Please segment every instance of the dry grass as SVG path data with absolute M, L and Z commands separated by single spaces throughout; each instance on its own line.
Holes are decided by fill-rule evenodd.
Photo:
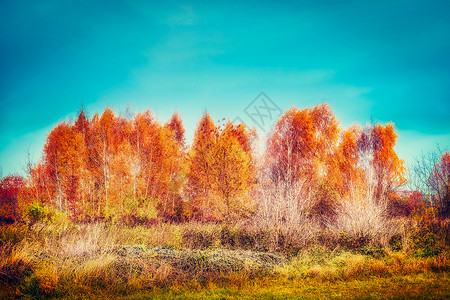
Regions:
M 269 251 L 280 251 L 280 244 L 286 244 L 286 241 L 293 242 L 298 246 L 303 247 L 312 241 L 320 230 L 319 221 L 310 217 L 311 210 L 315 203 L 312 193 L 313 190 L 306 180 L 301 180 L 293 182 L 281 181 L 275 183 L 264 180 L 257 193 L 258 204 L 258 208 L 253 219 L 253 226 L 265 232 L 269 232 L 270 238 Z
M 375 245 L 387 248 L 392 237 L 396 235 L 404 234 L 402 223 L 397 219 L 390 218 L 388 214 L 387 203 L 387 199 L 382 198 L 378 199 L 375 198 L 373 189 L 369 186 L 364 190 L 353 188 L 348 199 L 342 199 L 338 205 L 335 218 L 328 222 L 328 228 L 336 235 L 346 238 L 350 244 L 354 242 L 356 248 L 368 245 Z
M 283 282 L 291 280 L 315 280 L 324 284 L 349 280 L 366 280 L 418 274 L 450 271 L 450 255 L 445 250 L 436 256 L 424 258 L 416 257 L 406 252 L 393 252 L 386 248 L 380 255 L 367 255 L 337 247 L 333 250 L 328 247 L 316 244 L 298 249 L 287 256 L 268 252 L 269 234 L 249 225 L 229 226 L 231 225 L 191 223 L 178 225 L 164 224 L 152 227 L 121 227 L 116 225 L 92 224 L 58 228 L 52 225 L 47 227 L 35 226 L 31 232 L 25 233 L 21 241 L 14 243 L 4 243 L 0 248 L 0 283 L 7 288 L 0 291 L 0 297 L 24 296 L 37 297 L 70 297 L 98 295 L 98 290 L 105 295 L 126 295 L 164 289 L 172 291 L 189 288 L 196 290 L 236 287 L 248 288 L 255 282 L 262 283 L 269 278 Z M 265 244 L 262 252 L 255 251 L 258 245 Z M 289 248 L 287 239 L 283 249 Z

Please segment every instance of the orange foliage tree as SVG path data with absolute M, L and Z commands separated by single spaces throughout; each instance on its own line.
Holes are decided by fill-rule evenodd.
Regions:
M 354 184 L 361 181 L 363 176 L 362 171 L 358 164 L 359 162 L 359 157 L 357 145 L 357 142 L 361 134 L 361 129 L 356 125 L 352 125 L 347 130 L 343 130 L 341 134 L 340 141 L 337 147 L 334 155 L 330 163 L 329 175 L 333 180 L 340 197 L 347 197 Z
M 326 103 L 301 110 L 294 107 L 285 112 L 280 118 L 268 138 L 265 157 L 266 165 L 260 180 L 262 192 L 259 198 L 264 222 L 277 224 L 281 226 L 297 226 L 305 222 L 305 218 L 312 213 L 328 214 L 331 210 L 332 203 L 324 203 L 324 199 L 329 202 L 332 186 L 329 179 L 331 162 L 339 136 L 339 124 L 330 107 Z
M 12 175 L 1 179 L 0 184 L 0 222 L 8 223 L 12 223 L 20 218 L 18 198 L 20 192 L 25 186 L 25 180 L 20 176 L 16 176 Z
M 214 143 L 217 129 L 208 112 L 205 112 L 202 116 L 195 132 L 193 143 L 188 153 L 187 162 L 187 172 L 186 176 L 187 180 L 185 189 L 185 193 L 190 203 L 191 217 L 198 219 L 202 218 L 206 211 L 210 206 L 210 197 L 209 197 L 211 182 L 211 177 L 213 161 L 210 154 Z
M 235 216 L 243 215 L 247 215 L 250 209 L 251 200 L 249 192 L 254 183 L 255 173 L 250 142 L 252 131 L 247 130 L 243 124 L 235 125 L 230 122 L 228 122 L 223 129 L 219 130 L 210 153 L 213 162 L 211 173 L 211 189 L 216 199 L 213 204 L 215 214 L 222 220 L 230 218 L 231 213 Z
M 394 149 L 398 135 L 395 132 L 394 124 L 390 123 L 383 126 L 379 124 L 366 126 L 362 131 L 357 142 L 359 161 L 360 166 L 364 169 L 365 177 L 365 183 L 370 187 L 374 189 L 374 196 L 376 199 L 387 198 L 390 193 L 405 182 L 404 173 L 405 172 L 404 161 L 399 159 Z
M 79 214 L 80 207 L 79 202 L 78 186 L 79 186 L 80 171 L 83 167 L 83 157 L 85 149 L 81 134 L 77 132 L 67 123 L 64 122 L 57 125 L 48 136 L 47 141 L 44 147 L 44 157 L 46 168 L 46 172 L 49 179 L 49 189 L 55 205 L 58 209 L 73 215 Z
M 368 189 L 373 190 L 376 198 L 386 197 L 392 191 L 404 182 L 404 170 L 403 161 L 399 159 L 394 149 L 397 137 L 393 124 L 368 126 L 362 129 L 355 125 L 350 126 L 347 130 L 341 130 L 337 121 L 330 107 L 326 103 L 314 107 L 301 110 L 294 107 L 287 111 L 278 121 L 268 139 L 265 158 L 266 169 L 261 180 L 266 191 L 265 196 L 294 204 L 276 203 L 270 199 L 270 206 L 284 206 L 292 208 L 284 211 L 300 210 L 320 217 L 331 216 L 339 199 L 354 197 L 355 190 L 362 193 Z M 272 195 L 266 192 L 273 189 Z M 283 220 L 290 219 L 284 215 Z
M 406 169 L 404 166 L 404 160 L 399 159 L 394 149 L 398 135 L 395 132 L 394 124 L 390 123 L 383 126 L 378 124 L 373 128 L 374 152 L 373 166 L 375 173 L 375 178 L 377 186 L 376 191 L 378 198 L 384 193 L 388 193 L 397 187 L 405 183 L 404 173 Z
M 268 140 L 267 147 L 267 157 L 270 167 L 270 179 L 274 182 L 282 181 L 293 182 L 300 178 L 306 178 L 312 182 L 317 182 L 318 179 L 325 177 L 327 170 L 327 162 L 332 154 L 337 143 L 339 130 L 338 123 L 330 107 L 326 104 L 322 104 L 311 108 L 300 110 L 294 107 L 287 111 L 278 121 Z
M 250 202 L 249 192 L 252 186 L 255 174 L 253 164 L 252 151 L 250 145 L 250 140 L 254 132 L 246 128 L 243 124 L 235 125 L 229 122 L 222 127 L 216 127 L 209 114 L 205 111 L 198 125 L 195 135 L 193 144 L 189 152 L 188 161 L 187 182 L 185 191 L 190 201 L 191 211 L 194 218 L 223 220 L 231 215 L 236 216 L 244 213 L 249 207 Z
M 184 146 L 185 140 L 185 135 L 184 137 L 185 131 L 181 117 L 178 113 L 174 113 L 171 117 L 166 126 L 167 127 L 171 129 L 173 133 L 173 137 L 179 144 Z
M 47 205 L 51 204 L 52 196 L 49 187 L 49 180 L 47 172 L 47 167 L 42 161 L 33 166 L 30 164 L 28 172 L 29 174 L 28 183 L 30 190 L 31 195 L 27 201 L 36 202 Z
M 170 167 L 170 175 L 169 184 L 167 192 L 167 196 L 165 199 L 162 214 L 165 218 L 173 220 L 179 221 L 187 217 L 187 210 L 182 197 L 181 193 L 185 180 L 186 149 L 185 142 L 185 137 L 184 135 L 185 131 L 181 117 L 178 113 L 174 113 L 166 124 L 165 127 L 171 131 L 172 139 L 178 143 L 173 145 L 175 149 L 174 160 Z

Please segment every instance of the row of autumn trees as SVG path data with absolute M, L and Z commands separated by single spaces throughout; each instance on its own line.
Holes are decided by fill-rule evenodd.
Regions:
M 264 153 L 256 153 L 252 143 L 257 136 L 255 130 L 223 120 L 216 124 L 206 111 L 198 123 L 192 145 L 186 145 L 182 120 L 176 112 L 167 123 L 161 124 L 149 111 L 126 118 L 107 108 L 101 116 L 95 114 L 90 120 L 82 109 L 74 124 L 67 122 L 60 123 L 48 135 L 41 162 L 29 168 L 29 178 L 22 182 L 18 193 L 19 207 L 35 202 L 53 207 L 68 214 L 73 219 L 86 220 L 99 218 L 126 221 L 160 219 L 177 221 L 186 219 L 209 220 L 229 220 L 257 215 L 268 222 L 275 220 L 284 222 L 296 215 L 306 212 L 310 215 L 331 215 L 337 203 L 355 198 L 355 194 L 369 196 L 377 201 L 385 201 L 404 181 L 405 164 L 394 151 L 397 136 L 393 124 L 360 126 L 354 125 L 342 130 L 329 105 L 323 104 L 305 109 L 291 108 L 279 119 L 268 137 Z
M 215 125 L 207 112 L 201 117 L 193 145 L 188 149 L 185 143 L 183 124 L 179 114 L 175 113 L 166 124 L 162 124 L 148 111 L 136 114 L 132 119 L 117 115 L 108 107 L 101 116 L 95 114 L 89 121 L 83 109 L 74 124 L 63 122 L 57 125 L 49 134 L 46 142 L 42 161 L 30 170 L 28 185 L 29 198 L 46 205 L 50 205 L 76 219 L 91 219 L 104 218 L 118 220 L 153 219 L 159 217 L 172 220 L 178 220 L 190 218 L 205 219 L 222 219 L 236 208 L 236 202 L 250 202 L 248 191 L 254 183 L 255 173 L 250 140 L 254 133 L 241 124 L 235 125 L 229 122 L 220 126 Z

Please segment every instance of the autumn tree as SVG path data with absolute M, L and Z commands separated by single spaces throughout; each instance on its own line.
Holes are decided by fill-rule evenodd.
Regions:
M 328 157 L 332 155 L 333 151 L 338 139 L 339 128 L 338 123 L 330 107 L 326 104 L 322 104 L 311 108 L 300 110 L 294 107 L 289 110 L 278 120 L 273 131 L 269 137 L 267 147 L 267 156 L 270 166 L 270 177 L 273 182 L 282 181 L 294 182 L 300 178 L 306 178 L 310 181 L 315 181 L 326 174 Z
M 396 188 L 403 183 L 403 176 L 404 170 L 403 161 L 399 159 L 394 149 L 397 136 L 393 124 L 382 125 L 378 124 L 370 124 L 362 128 L 353 125 L 341 134 L 340 142 L 336 149 L 335 162 L 336 170 L 333 175 L 336 180 L 340 195 L 333 218 L 328 227 L 332 231 L 339 233 L 344 232 L 353 240 L 369 240 L 378 239 L 385 234 L 390 222 L 391 213 L 395 200 L 392 196 Z
M 44 158 L 47 170 L 46 171 L 49 181 L 49 187 L 55 204 L 58 209 L 75 215 L 79 213 L 79 199 L 78 188 L 80 176 L 80 171 L 83 167 L 84 144 L 81 135 L 77 132 L 67 123 L 64 122 L 57 125 L 51 132 L 44 147 Z
M 211 150 L 215 141 L 217 133 L 217 129 L 209 113 L 205 112 L 202 116 L 195 132 L 193 143 L 188 153 L 187 164 L 187 181 L 185 189 L 185 192 L 190 203 L 192 217 L 199 219 L 201 219 L 206 211 L 210 206 L 210 199 L 209 195 L 211 187 L 211 172 L 213 164 L 213 159 L 211 155 Z
M 391 122 L 384 126 L 377 124 L 371 124 L 364 127 L 357 142 L 358 153 L 359 157 L 359 163 L 364 170 L 366 182 L 369 186 L 374 188 L 376 199 L 386 198 L 398 187 L 405 183 L 404 173 L 405 173 L 404 161 L 398 158 L 394 148 L 396 144 L 396 140 L 398 136 L 395 131 L 395 127 Z
M 97 151 L 100 155 L 100 168 L 102 175 L 103 190 L 105 202 L 104 205 L 106 208 L 109 204 L 110 198 L 111 176 L 112 178 L 111 170 L 113 159 L 113 149 L 115 141 L 114 131 L 115 127 L 116 117 L 114 112 L 108 106 L 105 110 L 99 120 L 96 124 L 95 132 L 98 138 L 97 141 Z
M 184 146 L 185 140 L 184 133 L 185 135 L 185 130 L 182 121 L 181 117 L 178 113 L 174 113 L 171 117 L 169 121 L 165 126 L 171 129 L 173 133 L 173 137 L 179 144 Z
M 255 173 L 250 142 L 252 131 L 246 129 L 244 124 L 235 125 L 228 121 L 225 126 L 217 131 L 215 140 L 210 151 L 212 161 L 211 172 L 211 183 L 210 188 L 215 200 L 212 204 L 214 215 L 221 219 L 229 219 L 231 214 L 235 216 L 244 215 L 250 208 L 250 202 L 249 192 L 254 184 Z
M 92 183 L 93 183 L 92 173 L 89 172 L 90 158 L 89 154 L 92 152 L 91 137 L 91 124 L 83 108 L 81 108 L 79 115 L 73 126 L 74 131 L 81 135 L 84 147 L 84 151 L 81 159 L 83 160 L 82 165 L 83 166 L 79 171 L 79 194 L 81 205 L 85 213 L 89 212 L 88 202 L 92 201 L 92 193 L 93 187 Z
M 82 108 L 74 125 L 74 130 L 80 133 L 83 137 L 85 139 L 87 138 L 90 126 L 90 123 L 83 108 Z
M 264 217 L 268 222 L 296 224 L 314 209 L 322 212 L 329 209 L 327 204 L 321 203 L 321 199 L 328 200 L 332 186 L 329 182 L 329 175 L 332 169 L 331 163 L 339 137 L 339 124 L 330 108 L 326 103 L 314 107 L 301 110 L 295 107 L 288 110 L 277 122 L 268 139 L 265 159 L 265 167 L 262 171 L 261 180 L 261 192 L 259 199 Z M 314 193 L 317 197 L 310 197 Z
M 32 200 L 40 204 L 44 204 L 48 205 L 51 204 L 52 198 L 47 170 L 47 167 L 44 162 L 40 162 L 33 166 L 30 164 L 28 172 L 28 184 L 30 188 L 31 196 Z
M 343 130 L 341 133 L 340 139 L 330 163 L 329 175 L 332 179 L 340 196 L 342 197 L 346 197 L 355 184 L 361 180 L 362 175 L 362 171 L 359 165 L 359 157 L 358 153 L 357 142 L 361 134 L 361 129 L 356 125 L 352 125 L 347 130 Z
M 162 212 L 162 215 L 167 219 L 179 221 L 187 217 L 187 208 L 182 197 L 182 189 L 185 182 L 186 151 L 185 138 L 185 129 L 181 117 L 178 113 L 174 113 L 171 117 L 169 121 L 165 124 L 165 128 L 168 128 L 171 132 L 173 140 L 177 142 L 177 145 L 173 145 L 176 149 L 174 156 L 175 162 L 171 164 L 170 177 L 167 195 Z
M 409 184 L 411 188 L 421 191 L 428 202 L 437 209 L 438 215 L 443 218 L 448 218 L 450 210 L 450 151 L 443 151 L 438 145 L 436 149 L 427 153 L 422 153 L 420 156 L 416 157 L 416 161 L 412 168 L 412 172 L 410 173 Z
M 430 175 L 427 183 L 431 188 L 433 192 L 434 203 L 438 210 L 438 212 L 441 217 L 448 218 L 450 215 L 450 154 L 447 150 L 441 157 L 440 163 L 437 163 L 433 169 L 432 173 Z
M 404 161 L 398 158 L 394 148 L 396 144 L 396 140 L 398 136 L 395 131 L 394 124 L 389 123 L 384 126 L 379 124 L 374 127 L 372 132 L 374 144 L 374 154 L 373 165 L 375 173 L 375 178 L 377 182 L 377 196 L 379 197 L 384 193 L 388 193 L 392 191 L 397 187 L 405 183 L 404 173 L 406 169 L 404 166 Z
M 98 130 L 99 115 L 95 113 L 89 122 L 88 126 L 84 127 L 78 126 L 77 121 L 75 126 L 78 132 L 83 133 L 84 131 L 84 139 L 85 153 L 84 157 L 85 167 L 83 171 L 82 186 L 82 196 L 85 201 L 84 205 L 85 216 L 92 218 L 99 217 L 101 213 L 102 184 L 101 165 L 100 137 Z M 78 117 L 83 119 L 84 112 Z
M 156 207 L 160 215 L 164 217 L 171 216 L 177 209 L 174 198 L 179 197 L 179 192 L 176 187 L 180 185 L 181 157 L 182 147 L 174 137 L 174 132 L 170 127 L 161 125 L 153 116 L 149 110 L 144 113 L 138 113 L 129 125 L 127 132 L 127 137 L 120 142 L 122 148 L 117 157 L 120 157 L 120 163 L 124 178 L 130 185 L 129 194 L 140 207 Z
M 19 211 L 18 195 L 25 186 L 25 180 L 20 176 L 11 175 L 4 178 L 0 180 L 0 222 L 11 223 L 18 220 L 20 216 Z
M 193 218 L 222 220 L 232 215 L 236 217 L 240 214 L 245 214 L 245 210 L 249 208 L 250 202 L 249 191 L 254 183 L 255 172 L 253 162 L 253 157 L 250 140 L 255 133 L 251 130 L 247 129 L 244 124 L 235 125 L 230 122 L 216 126 L 208 113 L 206 111 L 200 120 L 194 136 L 194 141 L 188 153 L 187 164 L 187 182 L 184 190 L 189 201 Z

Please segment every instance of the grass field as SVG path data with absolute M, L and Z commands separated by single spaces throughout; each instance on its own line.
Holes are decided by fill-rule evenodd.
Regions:
M 450 279 L 448 273 L 424 273 L 420 274 L 399 276 L 394 276 L 386 278 L 379 278 L 375 277 L 362 280 L 338 281 L 333 282 L 316 280 L 276 280 L 261 282 L 256 282 L 252 285 L 241 289 L 233 288 L 214 288 L 195 291 L 184 290 L 146 293 L 124 297 L 120 299 L 448 299 L 450 296 Z
M 447 299 L 450 295 L 450 257 L 448 248 L 444 247 L 432 255 L 424 256 L 405 244 L 401 249 L 377 248 L 373 246 L 351 249 L 340 244 L 318 243 L 295 247 L 288 243 L 277 251 L 269 251 L 263 242 L 267 240 L 263 233 L 258 233 L 258 238 L 233 227 L 216 224 L 162 224 L 148 227 L 144 226 L 129 227 L 102 223 L 82 225 L 68 222 L 61 224 L 36 224 L 30 228 L 24 225 L 1 226 L 0 298 L 53 299 L 211 299 L 353 299 Z

